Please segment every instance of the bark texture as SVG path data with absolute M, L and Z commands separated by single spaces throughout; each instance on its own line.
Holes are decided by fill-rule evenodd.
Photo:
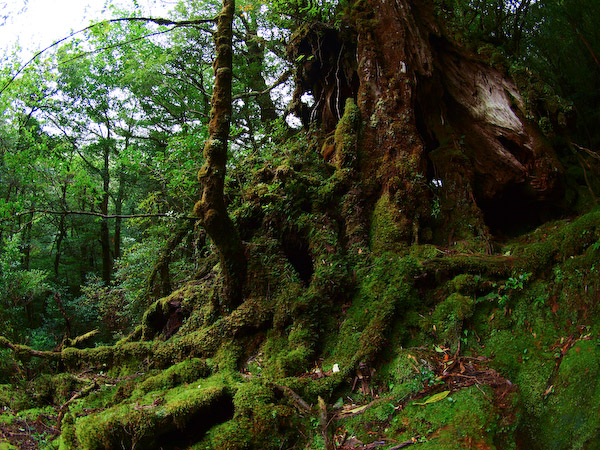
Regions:
M 347 98 L 355 98 L 363 120 L 360 134 L 358 167 L 366 194 L 375 212 L 384 203 L 393 210 L 395 236 L 406 243 L 417 242 L 452 243 L 469 237 L 480 236 L 487 242 L 490 232 L 510 231 L 513 226 L 534 224 L 553 212 L 563 193 L 563 168 L 536 125 L 528 120 L 523 101 L 514 83 L 506 73 L 492 66 L 473 53 L 447 39 L 437 23 L 431 3 L 405 0 L 359 0 L 351 6 L 346 24 L 339 31 L 324 25 L 314 25 L 300 30 L 291 42 L 288 52 L 295 61 L 303 61 L 296 73 L 295 111 L 307 124 L 318 123 L 326 133 L 332 130 L 343 113 L 340 109 Z M 300 100 L 305 92 L 314 95 L 315 103 L 310 106 Z
M 200 169 L 198 177 L 203 186 L 203 194 L 201 199 L 195 206 L 194 211 L 219 252 L 224 285 L 225 307 L 237 307 L 242 301 L 242 289 L 246 274 L 246 258 L 240 237 L 227 211 L 223 195 L 232 105 L 232 24 L 235 7 L 235 0 L 224 0 L 222 9 L 219 15 L 215 38 L 216 44 L 216 57 L 213 65 L 215 74 L 215 84 L 211 104 L 211 119 L 209 125 L 209 138 L 204 147 L 204 166 Z

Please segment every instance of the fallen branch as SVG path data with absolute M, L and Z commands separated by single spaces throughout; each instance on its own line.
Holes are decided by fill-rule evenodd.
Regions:
M 414 444 L 418 443 L 418 439 L 417 438 L 413 438 L 413 439 L 406 441 L 388 449 L 386 450 L 398 450 L 409 446 Z
M 42 351 L 36 350 L 24 345 L 14 344 L 4 337 L 0 335 L 0 347 L 8 348 L 14 352 L 17 359 L 27 359 L 26 356 L 34 356 L 46 358 L 54 360 L 59 360 L 61 356 L 61 352 L 49 351 Z
M 318 397 L 319 415 L 319 426 L 321 434 L 323 438 L 324 448 L 328 450 L 332 448 L 331 443 L 329 439 L 328 432 L 327 407 L 326 403 L 321 396 Z
M 69 339 L 69 338 L 66 339 L 61 347 L 61 350 L 65 348 L 66 347 L 76 347 L 83 342 L 95 336 L 100 333 L 99 329 L 95 329 L 93 330 L 88 332 L 82 335 L 78 336 L 73 339 Z
M 60 406 L 59 410 L 59 414 L 57 420 L 57 429 L 60 433 L 62 421 L 67 410 L 69 405 L 74 401 L 78 399 L 88 395 L 91 391 L 97 388 L 98 386 L 96 382 L 95 382 L 85 387 L 71 396 L 71 398 L 62 405 Z
M 286 386 L 281 385 L 273 384 L 273 387 L 279 391 L 289 400 L 300 410 L 306 412 L 311 412 L 311 407 L 295 392 L 290 388 Z

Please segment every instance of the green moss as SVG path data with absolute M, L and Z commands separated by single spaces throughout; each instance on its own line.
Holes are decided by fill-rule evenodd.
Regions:
M 251 433 L 251 427 L 248 420 L 243 420 L 235 419 L 213 427 L 202 441 L 192 447 L 193 450 L 248 450 L 252 449 L 253 437 Z
M 424 244 L 426 245 L 412 245 L 410 248 L 410 255 L 420 260 L 428 260 L 440 256 L 441 251 L 436 247 L 432 245 Z
M 105 346 L 95 347 L 97 348 L 84 349 L 68 348 L 62 351 L 61 356 L 63 363 L 69 368 L 75 369 L 87 365 L 95 367 L 107 367 L 112 365 L 113 359 L 113 355 L 112 348 Z
M 2 384 L 4 385 L 0 385 L 0 408 L 7 408 L 15 410 L 22 410 L 32 406 L 32 401 L 25 389 L 16 385 Z
M 32 399 L 39 404 L 50 404 L 60 405 L 67 401 L 75 391 L 81 387 L 83 383 L 73 375 L 66 373 L 54 375 L 43 374 L 32 382 L 28 388 Z
M 407 228 L 409 228 L 409 224 L 405 223 L 398 211 L 398 207 L 390 198 L 388 193 L 384 192 L 376 203 L 372 214 L 370 235 L 371 245 L 371 249 L 375 254 L 380 254 L 386 251 L 394 251 L 404 246 L 402 243 L 405 236 Z
M 157 375 L 146 379 L 136 390 L 137 393 L 145 394 L 151 391 L 169 389 L 182 384 L 190 383 L 201 378 L 207 377 L 211 371 L 205 360 L 196 358 L 191 358 L 168 368 L 162 371 Z
M 546 413 L 544 403 L 546 390 L 551 379 L 555 363 L 554 359 L 549 355 L 547 356 L 541 355 L 534 351 L 528 349 L 520 355 L 513 355 L 516 359 L 521 361 L 519 371 L 517 375 L 511 380 L 519 387 L 520 401 L 523 407 L 523 411 L 527 418 L 524 422 L 531 421 L 536 422 Z
M 487 448 L 491 447 L 494 432 L 496 416 L 493 404 L 489 399 L 492 395 L 489 389 L 478 390 L 475 385 L 452 393 L 446 398 L 438 402 L 422 406 L 411 403 L 393 417 L 388 431 L 389 435 L 400 441 L 407 440 L 417 436 L 422 436 L 426 440 L 418 447 L 430 449 L 442 449 Z
M 433 313 L 432 318 L 433 325 L 439 334 L 441 340 L 452 345 L 456 345 L 459 337 L 462 330 L 463 322 L 468 319 L 473 315 L 474 302 L 473 298 L 457 293 L 453 293 L 442 302 L 437 305 Z
M 544 414 L 540 416 L 536 435 L 540 440 L 540 447 L 551 450 L 568 448 L 573 449 L 597 448 L 600 431 L 600 413 L 597 408 L 600 403 L 600 349 L 595 342 L 585 341 L 578 343 L 568 351 L 561 363 L 558 375 L 554 383 L 554 391 L 548 397 L 544 403 Z
M 528 240 L 513 247 L 513 254 L 522 258 L 522 265 L 525 270 L 536 273 L 541 269 L 546 269 L 553 266 L 555 262 L 563 261 L 572 256 L 581 254 L 600 237 L 600 209 L 596 209 L 579 217 L 571 223 L 561 222 L 556 222 L 542 226 L 529 236 Z
M 212 425 L 219 416 L 231 409 L 230 395 L 222 377 L 214 376 L 210 378 L 164 391 L 152 391 L 139 398 L 133 403 L 123 403 L 96 414 L 78 419 L 76 423 L 76 436 L 82 447 L 87 450 L 121 448 L 122 444 L 130 448 L 148 448 L 154 446 L 160 437 L 173 431 L 184 429 L 192 419 Z
M 278 376 L 283 377 L 293 375 L 304 372 L 313 353 L 313 347 L 312 342 L 316 341 L 316 337 L 310 329 L 298 330 L 297 325 L 294 330 L 290 333 L 291 337 L 291 343 L 289 336 L 287 344 L 275 357 L 272 361 L 274 363 L 272 369 Z
M 532 436 L 534 442 L 540 442 L 540 432 L 537 425 L 543 418 L 552 416 L 548 410 L 546 398 L 555 367 L 555 358 L 553 353 L 542 351 L 539 347 L 541 342 L 535 339 L 532 333 L 522 327 L 520 331 L 503 330 L 492 333 L 492 337 L 487 341 L 486 348 L 493 352 L 493 364 L 501 374 L 509 379 L 519 388 L 519 403 L 522 409 L 522 416 L 519 426 L 520 432 Z M 535 448 L 549 448 L 542 445 Z
M 55 407 L 48 405 L 47 406 L 43 406 L 29 409 L 17 412 L 15 416 L 18 419 L 29 422 L 40 421 L 42 416 L 55 416 Z
M 357 152 L 358 131 L 361 123 L 360 110 L 352 98 L 347 98 L 345 106 L 344 113 L 337 125 L 335 132 L 336 164 L 340 169 L 346 167 L 352 167 L 356 166 L 358 157 Z
M 235 450 L 249 449 L 263 450 L 278 449 L 297 437 L 296 433 L 289 429 L 290 421 L 295 421 L 296 411 L 290 407 L 278 403 L 277 398 L 273 391 L 263 380 L 253 379 L 240 385 L 233 399 L 235 410 L 235 415 L 233 419 L 212 429 L 204 440 L 192 448 L 199 449 L 224 450 Z
M 533 336 L 518 334 L 510 330 L 499 330 L 492 333 L 491 337 L 487 342 L 486 349 L 488 353 L 493 359 L 493 364 L 500 372 L 504 376 L 510 379 L 515 379 L 520 371 L 523 361 L 523 355 L 527 355 L 531 349 L 534 349 Z
M 123 380 L 113 385 L 108 385 L 104 384 L 94 389 L 87 395 L 72 402 L 69 406 L 69 411 L 76 417 L 88 414 L 90 410 L 99 411 L 120 403 L 129 398 L 136 387 L 139 379 L 133 378 L 127 380 Z
M 75 433 L 75 421 L 73 416 L 71 413 L 67 413 L 63 418 L 61 425 L 61 433 L 59 439 L 59 450 L 76 450 L 78 447 L 78 445 Z
M 341 326 L 339 334 L 344 339 L 339 339 L 332 356 L 333 361 L 347 367 L 359 362 L 370 362 L 381 349 L 387 341 L 387 334 L 390 329 L 396 314 L 400 314 L 411 307 L 415 300 L 413 285 L 414 276 L 419 270 L 416 260 L 411 257 L 400 258 L 392 254 L 388 253 L 374 260 L 371 266 L 360 271 L 358 275 L 362 281 L 360 288 L 353 298 L 352 303 Z
M 460 274 L 455 277 L 448 283 L 448 287 L 450 291 L 458 293 L 464 295 L 475 295 L 479 282 L 475 276 L 471 274 Z

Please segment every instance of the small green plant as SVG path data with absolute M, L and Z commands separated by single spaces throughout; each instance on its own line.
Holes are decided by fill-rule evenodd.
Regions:
M 432 369 L 426 366 L 422 366 L 417 370 L 419 371 L 416 377 L 412 380 L 411 387 L 413 391 L 420 391 L 428 387 L 441 383 L 441 382 L 436 375 Z
M 555 281 L 559 283 L 563 280 L 564 276 L 560 267 L 555 267 L 553 271 L 555 279 Z
M 531 273 L 524 273 L 522 274 L 521 274 L 516 277 L 509 277 L 509 278 L 505 284 L 505 288 L 508 289 L 517 290 L 521 290 L 524 288 L 524 284 L 528 281 L 531 275 Z
M 439 197 L 435 197 L 432 203 L 431 212 L 431 216 L 436 219 L 440 217 L 441 213 L 441 205 Z
M 469 339 L 470 332 L 467 328 L 463 330 L 463 334 L 460 338 L 461 344 L 464 346 L 466 346 L 468 342 L 468 337 Z
M 547 295 L 541 295 L 543 296 L 539 296 L 534 299 L 534 305 L 537 307 L 543 307 L 548 297 Z
M 378 420 L 382 421 L 386 420 L 395 413 L 396 409 L 394 404 L 390 403 L 386 403 L 379 408 L 377 409 L 375 414 Z
M 510 294 L 515 291 L 523 290 L 524 286 L 531 276 L 531 273 L 523 273 L 513 277 L 509 277 L 505 283 L 493 283 L 493 287 L 498 289 L 495 291 L 491 292 L 482 298 L 485 300 L 497 301 L 500 307 L 506 307 L 510 299 Z

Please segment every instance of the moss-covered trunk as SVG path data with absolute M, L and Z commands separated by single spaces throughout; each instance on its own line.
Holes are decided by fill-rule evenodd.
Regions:
M 204 165 L 199 172 L 198 176 L 203 186 L 203 194 L 201 200 L 195 204 L 194 211 L 219 252 L 224 286 L 224 307 L 237 307 L 242 301 L 242 289 L 246 276 L 246 258 L 240 236 L 227 212 L 223 194 L 226 166 L 230 124 L 232 109 L 232 25 L 235 8 L 235 0 L 225 0 L 218 18 L 217 32 L 215 36 L 216 46 L 216 57 L 214 62 L 215 82 L 212 99 L 211 118 L 209 126 L 209 137 L 204 148 Z
M 256 19 L 252 17 L 248 19 L 241 15 L 241 19 L 245 29 L 244 41 L 247 47 L 248 73 L 246 75 L 249 88 L 254 92 L 266 92 L 256 96 L 255 100 L 260 110 L 260 114 L 261 122 L 268 128 L 270 124 L 278 118 L 277 111 L 268 91 L 268 86 L 263 74 L 265 58 L 265 49 L 257 33 L 258 26 Z
M 508 74 L 476 54 L 448 39 L 436 19 L 431 2 L 360 0 L 351 5 L 344 31 L 322 24 L 300 28 L 288 48 L 290 59 L 303 62 L 297 68 L 294 108 L 307 125 L 316 123 L 326 132 L 332 131 L 341 117 L 345 98 L 354 98 L 363 118 L 358 166 L 365 194 L 376 211 L 389 210 L 392 221 L 386 232 L 393 240 L 409 244 L 414 242 L 447 245 L 477 236 L 486 247 L 491 232 L 506 232 L 540 223 L 558 210 L 564 191 L 564 170 L 537 125 L 529 120 L 524 100 Z M 315 97 L 312 107 L 302 101 L 303 95 L 308 93 Z

